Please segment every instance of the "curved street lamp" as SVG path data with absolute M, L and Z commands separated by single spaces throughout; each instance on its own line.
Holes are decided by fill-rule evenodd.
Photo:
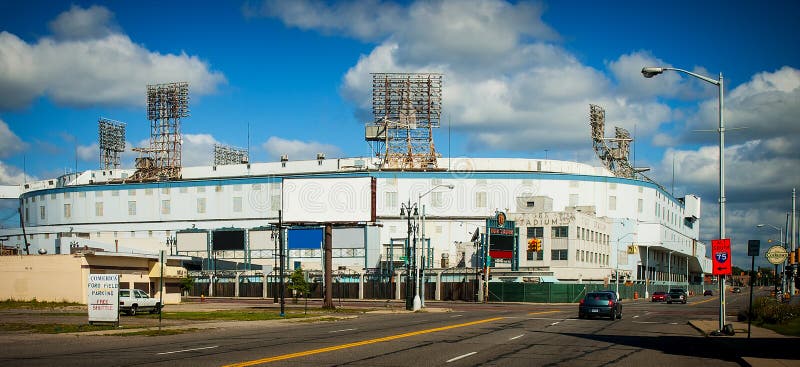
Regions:
M 719 238 L 722 239 L 726 238 L 725 227 L 725 205 L 726 201 L 725 194 L 724 171 L 724 134 L 725 130 L 723 113 L 724 109 L 724 83 L 723 74 L 719 72 L 719 79 L 717 80 L 682 69 L 669 67 L 643 67 L 641 71 L 642 75 L 646 78 L 651 78 L 668 70 L 680 72 L 702 80 L 717 86 L 719 92 L 718 96 L 719 136 L 719 184 L 720 188 L 719 201 L 719 213 L 720 217 L 719 226 Z M 722 275 L 720 282 L 719 328 L 719 330 L 723 330 L 725 323 L 725 279 Z

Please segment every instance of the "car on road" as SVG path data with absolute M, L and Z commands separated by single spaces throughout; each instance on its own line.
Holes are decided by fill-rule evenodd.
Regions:
M 713 291 L 709 289 L 710 290 L 705 290 L 703 294 L 703 296 L 713 296 Z
M 622 305 L 615 292 L 588 292 L 584 298 L 580 300 L 579 307 L 579 318 L 590 318 L 595 316 L 608 317 L 613 320 L 622 318 Z
M 151 297 L 144 291 L 137 289 L 120 289 L 119 294 L 119 309 L 120 311 L 132 316 L 136 315 L 139 311 L 148 311 L 151 313 L 156 313 L 162 308 L 159 300 Z
M 667 293 L 662 291 L 656 291 L 658 292 L 654 292 L 651 298 L 651 302 L 665 302 L 667 299 Z
M 741 293 L 741 289 L 738 287 L 733 287 L 732 289 L 732 293 Z
M 683 304 L 687 303 L 688 294 L 684 289 L 678 288 L 673 288 L 675 289 L 670 289 L 667 295 L 667 303 L 670 304 L 674 302 L 679 302 Z

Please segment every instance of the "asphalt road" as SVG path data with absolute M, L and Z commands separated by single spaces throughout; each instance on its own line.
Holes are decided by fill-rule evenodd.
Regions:
M 3 335 L 0 341 L 0 364 L 6 366 L 214 366 L 236 365 L 313 366 L 589 366 L 619 365 L 692 366 L 739 366 L 744 355 L 757 355 L 775 358 L 790 358 L 796 339 L 750 341 L 743 339 L 707 338 L 687 324 L 688 320 L 716 320 L 718 316 L 718 297 L 693 296 L 687 305 L 625 300 L 622 320 L 594 319 L 577 319 L 577 305 L 428 303 L 428 307 L 451 307 L 453 312 L 393 313 L 369 313 L 350 319 L 333 322 L 284 322 L 237 323 L 235 327 L 205 329 L 178 335 L 153 337 L 139 336 L 92 336 L 21 334 Z M 732 317 L 747 304 L 750 295 L 746 293 L 728 295 L 728 314 Z

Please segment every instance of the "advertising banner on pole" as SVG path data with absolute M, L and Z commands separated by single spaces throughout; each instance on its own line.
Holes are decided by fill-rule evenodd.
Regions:
M 712 275 L 732 275 L 731 258 L 731 250 L 730 239 L 726 238 L 727 239 L 718 239 L 712 240 Z
M 119 322 L 119 274 L 90 274 L 88 277 L 87 289 L 88 287 L 88 313 L 89 323 L 96 322 Z

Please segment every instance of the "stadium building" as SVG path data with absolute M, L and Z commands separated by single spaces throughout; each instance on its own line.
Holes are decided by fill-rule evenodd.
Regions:
M 188 86 L 184 83 L 147 86 L 147 111 L 151 126 L 150 147 L 134 149 L 141 154 L 134 169 L 120 169 L 118 155 L 124 148 L 124 124 L 104 119 L 100 121 L 100 143 L 102 168 L 19 185 L 0 187 L 0 198 L 19 199 L 22 227 L 0 229 L 4 252 L 31 254 L 64 254 L 84 250 L 145 254 L 164 252 L 194 259 L 194 270 L 205 272 L 221 270 L 270 272 L 277 267 L 280 238 L 286 251 L 285 268 L 322 269 L 324 224 L 332 222 L 332 267 L 362 273 L 400 269 L 414 256 L 426 269 L 482 268 L 487 262 L 498 278 L 515 281 L 604 283 L 618 281 L 663 284 L 700 283 L 711 268 L 704 242 L 699 242 L 700 198 L 690 195 L 677 199 L 628 163 L 630 135 L 618 127 L 614 138 L 604 138 L 604 110 L 591 105 L 590 118 L 594 147 L 604 166 L 545 159 L 499 158 L 444 158 L 434 150 L 432 129 L 438 126 L 441 98 L 441 74 L 373 74 L 373 122 L 367 124 L 364 138 L 374 146 L 375 157 L 328 158 L 320 152 L 316 159 L 293 161 L 284 155 L 279 162 L 250 163 L 247 152 L 229 147 L 216 147 L 212 166 L 181 167 L 179 121 L 187 116 Z

